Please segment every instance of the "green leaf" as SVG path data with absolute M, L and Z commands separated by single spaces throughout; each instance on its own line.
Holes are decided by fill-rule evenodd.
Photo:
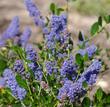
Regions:
M 87 89 L 88 87 L 88 85 L 86 81 L 83 82 L 83 87 Z
M 4 70 L 7 66 L 7 62 L 4 60 L 2 56 L 0 56 L 0 76 L 2 74 Z
M 102 100 L 103 94 L 104 94 L 102 89 L 100 87 L 95 94 L 95 96 L 99 102 Z
M 110 103 L 110 93 L 106 98 L 106 103 Z
M 90 99 L 87 97 L 85 97 L 82 102 L 82 107 L 90 107 L 91 103 Z
M 83 61 L 83 57 L 79 54 L 76 54 L 75 59 L 76 59 L 76 63 L 79 65 L 82 65 Z
M 97 22 L 93 24 L 91 28 L 91 35 L 94 36 L 99 30 L 99 26 L 98 22 Z
M 78 37 L 78 38 L 80 41 L 84 41 L 84 36 L 80 30 Z
M 101 15 L 98 19 L 98 23 L 101 27 L 102 25 L 102 19 Z
M 109 94 L 105 96 L 103 100 L 103 103 L 106 104 L 110 104 L 110 94 Z
M 56 5 L 53 3 L 50 4 L 50 9 L 53 14 L 55 14 L 56 9 Z
M 22 59 L 25 59 L 25 53 L 23 49 L 21 47 L 17 46 L 12 46 L 11 49 L 18 55 L 20 55 L 18 56 Z
M 21 103 L 15 103 L 17 104 L 13 104 L 12 107 L 22 107 Z
M 65 10 L 63 8 L 59 8 L 55 11 L 57 11 L 57 15 L 60 15 L 61 12 Z
M 38 43 L 36 44 L 39 49 L 42 50 L 43 48 L 42 44 L 40 43 Z
M 98 103 L 100 102 L 96 103 L 94 107 L 103 107 L 103 106 L 102 102 Z
M 89 58 L 87 53 L 83 56 L 84 60 L 84 61 L 88 61 Z
M 110 23 L 110 15 L 106 16 L 104 16 L 104 19 L 107 24 Z
M 23 78 L 19 75 L 16 75 L 16 79 L 19 85 L 22 87 L 26 89 L 28 89 L 27 85 L 26 80 L 22 79 Z
M 58 8 L 58 6 L 53 3 L 50 4 L 50 9 L 53 14 L 60 15 L 61 12 L 65 10 L 62 8 Z

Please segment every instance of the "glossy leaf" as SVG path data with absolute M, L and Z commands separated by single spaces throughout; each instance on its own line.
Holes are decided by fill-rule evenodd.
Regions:
M 76 63 L 79 65 L 81 65 L 83 62 L 83 58 L 80 54 L 76 54 L 75 59 L 76 59 Z
M 56 9 L 56 5 L 53 3 L 50 4 L 50 9 L 53 14 L 55 14 Z
M 98 22 L 97 22 L 93 24 L 91 28 L 91 35 L 94 36 L 99 30 L 99 26 Z
M 82 102 L 82 107 L 90 107 L 91 103 L 90 99 L 87 97 L 85 97 Z
M 65 10 L 63 8 L 59 8 L 55 11 L 57 11 L 57 15 L 60 15 L 61 12 Z
M 104 16 L 104 19 L 107 24 L 110 23 L 110 15 L 106 16 Z
M 28 89 L 26 81 L 27 80 L 23 80 L 21 76 L 17 75 L 16 78 L 17 81 L 20 86 L 26 89 Z
M 98 23 L 101 27 L 102 25 L 102 19 L 101 15 L 98 19 Z
M 95 94 L 95 96 L 99 102 L 100 102 L 103 96 L 103 91 L 100 87 Z
M 84 36 L 80 30 L 78 37 L 79 41 L 84 41 Z

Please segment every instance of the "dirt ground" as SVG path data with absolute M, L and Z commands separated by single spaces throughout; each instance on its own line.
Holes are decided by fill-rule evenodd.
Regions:
M 0 0 L 0 33 L 2 33 L 6 28 L 9 23 L 14 16 L 19 16 L 20 18 L 21 26 L 21 30 L 23 30 L 26 26 L 30 26 L 33 32 L 31 39 L 31 41 L 36 42 L 38 42 L 42 40 L 42 36 L 39 28 L 35 26 L 32 20 L 28 15 L 28 11 L 27 13 L 25 6 L 23 2 L 23 0 Z M 70 32 L 72 32 L 73 39 L 77 37 L 77 35 L 80 30 L 82 31 L 89 36 L 90 33 L 89 32 L 90 27 L 97 19 L 97 17 L 95 16 L 84 16 L 75 11 L 71 8 L 70 10 L 69 17 L 69 28 Z M 110 70 L 104 72 L 103 75 L 99 76 L 99 78 L 97 82 L 96 86 L 100 86 L 103 87 L 104 90 L 106 90 L 106 92 L 110 92 Z M 38 4 L 38 6 L 41 11 L 43 16 L 49 15 L 48 10 L 49 12 L 49 4 L 54 1 L 52 0 L 35 0 L 36 4 Z M 100 37 L 95 38 L 95 41 L 94 39 L 93 43 L 97 43 L 101 45 L 101 47 L 107 48 L 105 47 L 110 47 L 110 39 L 106 40 L 106 39 L 105 35 L 101 35 Z M 65 0 L 55 0 L 55 2 L 59 5 L 63 7 L 66 6 L 66 2 L 63 1 Z M 109 66 L 110 62 L 105 55 L 105 50 L 102 55 L 103 59 L 106 60 L 106 61 Z

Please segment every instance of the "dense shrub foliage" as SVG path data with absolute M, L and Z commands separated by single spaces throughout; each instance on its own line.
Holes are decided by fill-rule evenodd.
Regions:
M 24 107 L 104 107 L 110 104 L 110 95 L 103 92 L 100 87 L 94 95 L 94 100 L 90 100 L 89 92 L 96 82 L 98 74 L 101 72 L 104 65 L 103 61 L 97 57 L 100 53 L 98 48 L 96 45 L 89 42 L 92 38 L 103 30 L 105 25 L 110 23 L 110 16 L 100 17 L 97 22 L 92 25 L 91 30 L 91 38 L 86 38 L 80 31 L 76 48 L 73 45 L 73 41 L 71 37 L 71 33 L 68 31 L 68 27 L 67 14 L 63 9 L 58 7 L 53 3 L 49 6 L 52 13 L 51 17 L 45 18 L 43 17 L 37 7 L 32 0 L 25 0 L 25 5 L 30 15 L 33 19 L 36 25 L 42 29 L 43 38 L 44 38 L 43 42 L 39 44 L 30 44 L 28 41 L 31 35 L 31 30 L 28 26 L 21 34 L 20 27 L 19 17 L 14 17 L 8 27 L 4 32 L 0 40 L 0 99 L 0 106 L 4 107 L 6 106 L 19 107 L 23 106 Z

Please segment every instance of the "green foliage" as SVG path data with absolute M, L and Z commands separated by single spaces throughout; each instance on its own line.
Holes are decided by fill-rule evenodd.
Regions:
M 96 99 L 100 102 L 102 99 L 103 95 L 103 91 L 100 87 L 95 94 Z
M 91 107 L 89 106 L 96 107 L 109 107 L 110 105 L 110 94 L 106 94 L 101 88 L 99 88 L 94 95 L 94 100 L 91 100 L 88 96 L 87 98 L 86 95 L 82 101 L 82 105 L 81 103 L 82 106 L 80 107 Z
M 88 87 L 88 85 L 86 81 L 83 82 L 83 86 L 86 90 Z
M 98 22 L 97 22 L 93 24 L 91 28 L 91 35 L 94 36 L 99 30 L 99 26 Z
M 94 100 L 93 103 L 94 107 L 106 107 L 110 106 L 110 94 L 106 94 L 100 87 L 96 92 L 94 96 Z
M 102 26 L 102 22 L 103 20 L 101 16 L 98 18 L 98 23 L 101 27 Z
M 91 26 L 91 30 L 90 31 L 92 36 L 94 36 L 103 31 L 104 30 L 106 30 L 106 28 L 105 28 L 108 23 L 109 25 L 110 21 L 110 15 L 106 15 L 102 17 L 102 16 L 99 17 L 97 22 L 96 22 Z M 107 32 L 106 31 L 106 33 L 107 33 Z
M 26 81 L 27 80 L 21 79 L 23 78 L 19 75 L 17 75 L 16 78 L 17 81 L 20 86 L 26 89 L 28 89 L 28 87 Z
M 80 30 L 78 37 L 79 40 L 82 41 L 83 41 L 84 37 L 83 39 L 83 35 L 81 31 Z
M 82 56 L 80 54 L 76 54 L 75 58 L 76 60 L 76 62 L 77 64 L 82 66 L 83 65 L 83 61 L 84 61 Z
M 106 15 L 105 17 L 104 15 L 104 19 L 106 23 L 110 23 L 110 15 Z
M 24 50 L 20 47 L 15 45 L 16 46 L 12 46 L 11 48 L 13 51 L 14 52 L 20 57 L 20 58 L 25 60 L 25 54 Z
M 7 66 L 7 61 L 4 60 L 4 57 L 0 56 L 0 76 L 2 74 L 4 70 Z
M 56 8 L 56 5 L 53 3 L 50 4 L 50 9 L 53 14 L 55 14 L 57 6 Z
M 89 97 L 85 97 L 82 102 L 82 107 L 90 107 L 91 103 L 91 101 Z
M 63 8 L 59 8 L 55 3 L 51 3 L 50 5 L 50 9 L 53 14 L 60 15 L 61 12 L 65 10 Z

